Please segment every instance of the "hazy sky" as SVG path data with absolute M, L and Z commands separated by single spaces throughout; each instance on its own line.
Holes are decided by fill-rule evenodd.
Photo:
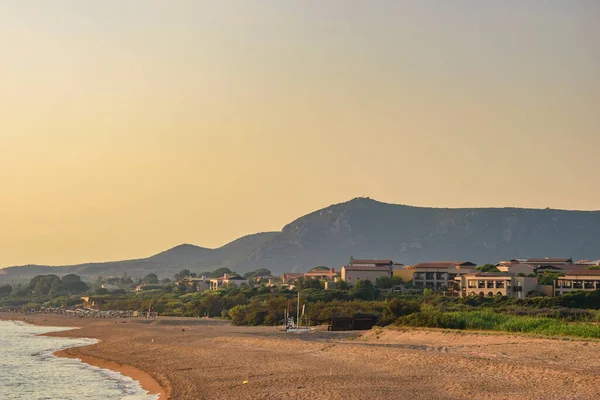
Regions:
M 216 247 L 247 233 L 278 229 L 307 212 L 358 196 L 369 196 L 382 201 L 427 206 L 513 206 L 600 210 L 600 0 L 402 1 L 246 1 L 0 0 L 0 267 L 28 263 L 57 264 L 142 257 L 184 242 Z

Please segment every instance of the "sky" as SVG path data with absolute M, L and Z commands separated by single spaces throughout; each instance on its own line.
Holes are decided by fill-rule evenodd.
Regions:
M 403 1 L 303 0 L 210 1 L 114 0 L 0 0 L 0 267 L 33 263 L 54 265 L 145 257 L 184 242 L 215 248 L 246 234 L 275 230 L 309 212 L 362 195 L 390 203 L 440 207 L 521 207 L 599 210 L 600 201 L 600 2 L 593 0 Z

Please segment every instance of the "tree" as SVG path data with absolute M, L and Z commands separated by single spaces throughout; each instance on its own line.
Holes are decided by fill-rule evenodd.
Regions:
M 0 296 L 6 296 L 11 294 L 13 290 L 13 288 L 9 285 L 2 285 L 4 286 L 0 286 Z
M 55 275 L 39 275 L 33 278 L 32 278 L 28 287 L 29 290 L 33 291 L 34 294 L 39 295 L 48 295 L 53 288 L 60 286 L 61 282 L 60 278 Z
M 230 274 L 234 273 L 228 268 L 224 267 L 223 268 L 219 268 L 214 271 L 210 274 L 211 277 L 216 278 L 223 276 L 225 274 Z
M 159 284 L 159 280 L 156 274 L 152 273 L 148 273 L 143 279 L 143 282 L 147 284 Z
M 562 276 L 564 276 L 564 274 L 560 273 L 555 273 L 548 271 L 544 271 L 544 273 L 542 274 L 537 276 L 539 285 L 553 285 L 555 280 Z
M 393 287 L 394 286 L 399 285 L 403 282 L 401 278 L 397 276 L 387 277 L 386 275 L 376 279 L 376 287 L 382 289 L 388 289 Z
M 374 286 L 370 280 L 362 279 L 357 282 L 352 289 L 352 293 L 356 298 L 364 300 L 374 300 L 376 296 L 376 290 Z
M 336 282 L 336 288 L 340 290 L 349 290 L 349 286 L 347 282 L 341 279 Z
M 482 266 L 478 266 L 477 269 L 483 272 L 500 272 L 498 268 L 495 265 L 491 264 L 486 264 Z
M 174 275 L 174 277 L 176 281 L 179 281 L 183 279 L 191 276 L 191 273 L 189 269 L 184 269 Z
M 242 276 L 246 279 L 250 279 L 256 277 L 267 276 L 272 274 L 270 270 L 265 268 L 261 268 L 256 270 L 248 272 Z
M 76 294 L 86 292 L 88 289 L 88 285 L 82 281 L 80 276 L 73 274 L 68 274 L 62 277 L 60 286 L 56 287 L 53 291 L 55 293 Z
M 95 294 L 98 295 L 105 295 L 109 294 L 109 291 L 107 289 L 100 287 L 95 290 Z

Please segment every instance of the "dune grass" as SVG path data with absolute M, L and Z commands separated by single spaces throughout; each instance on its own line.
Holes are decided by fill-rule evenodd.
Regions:
M 600 325 L 588 322 L 576 323 L 559 320 L 555 318 L 523 316 L 504 314 L 488 310 L 478 310 L 476 311 L 428 312 L 417 313 L 399 319 L 398 324 L 418 326 L 459 329 L 486 330 L 536 334 L 552 336 L 570 336 L 586 338 L 600 338 Z

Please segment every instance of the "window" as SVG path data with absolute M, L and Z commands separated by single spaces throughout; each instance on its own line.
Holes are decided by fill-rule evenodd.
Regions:
M 434 273 L 428 272 L 426 274 L 426 280 L 433 280 L 434 278 Z

